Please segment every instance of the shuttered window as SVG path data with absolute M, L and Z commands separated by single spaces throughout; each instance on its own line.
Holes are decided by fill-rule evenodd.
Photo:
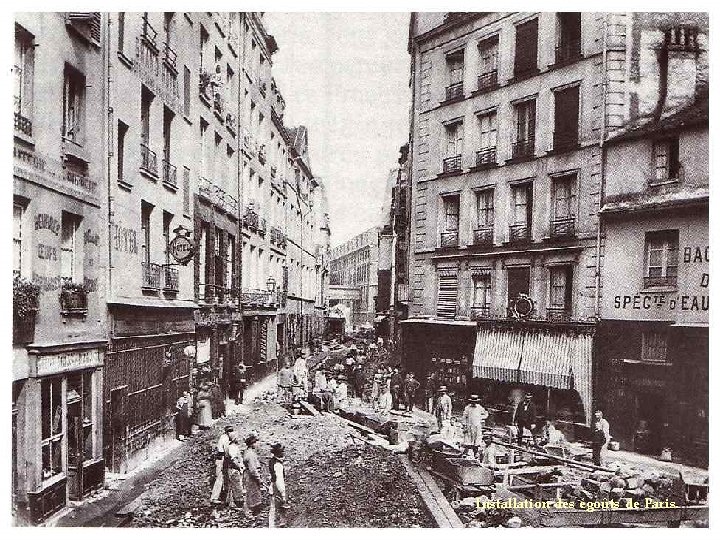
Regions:
M 579 86 L 573 86 L 555 92 L 555 118 L 554 149 L 558 150 L 578 144 L 579 102 Z
M 457 273 L 454 269 L 453 271 L 438 271 L 438 288 L 437 311 L 437 317 L 444 319 L 452 319 L 455 317 L 457 305 L 458 279 Z
M 553 208 L 554 219 L 560 219 L 574 217 L 576 173 L 553 178 L 552 188 Z
M 515 142 L 527 142 L 535 140 L 535 111 L 536 107 L 535 99 L 530 99 L 516 104 L 515 107 L 515 113 L 516 133 Z
M 538 20 L 534 19 L 516 26 L 516 42 L 514 68 L 514 76 L 517 78 L 530 75 L 537 71 L 538 35 Z

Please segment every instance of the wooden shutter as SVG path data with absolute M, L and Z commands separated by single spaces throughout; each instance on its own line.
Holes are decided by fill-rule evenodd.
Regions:
M 442 271 L 438 270 L 438 287 L 437 314 L 438 318 L 449 319 L 453 319 L 456 313 L 457 303 L 458 275 L 456 271 Z
M 527 74 L 537 69 L 538 35 L 538 20 L 534 19 L 521 24 L 516 27 L 515 75 L 516 77 L 525 74 Z
M 555 92 L 555 129 L 556 137 L 560 137 L 564 141 L 568 143 L 576 143 L 578 139 L 579 101 L 579 86 L 575 86 L 560 90 Z

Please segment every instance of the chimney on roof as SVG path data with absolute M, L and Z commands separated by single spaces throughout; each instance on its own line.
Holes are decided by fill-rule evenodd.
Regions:
M 694 102 L 695 98 L 698 75 L 698 62 L 699 50 L 697 38 L 698 34 L 697 27 L 686 25 L 677 25 L 665 30 L 664 44 L 660 53 L 661 71 L 659 104 L 656 112 L 659 117 L 666 116 Z

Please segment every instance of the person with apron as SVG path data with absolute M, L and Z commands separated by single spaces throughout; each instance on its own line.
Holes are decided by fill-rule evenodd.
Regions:
M 594 414 L 594 418 L 592 426 L 592 439 L 593 463 L 598 466 L 602 466 L 602 460 L 604 452 L 610 441 L 609 424 L 607 420 L 603 418 L 603 412 L 597 409 Z

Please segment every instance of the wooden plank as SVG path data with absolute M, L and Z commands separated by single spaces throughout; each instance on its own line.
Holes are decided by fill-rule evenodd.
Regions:
M 435 498 L 431 492 L 423 478 L 421 478 L 406 456 L 401 456 L 401 460 L 412 481 L 415 483 L 427 509 L 429 510 L 438 527 L 443 528 L 451 528 L 452 526 L 445 514 L 439 507 Z
M 674 508 L 662 508 L 658 509 L 650 508 L 633 509 L 623 508 L 612 510 L 605 510 L 589 511 L 585 509 L 563 510 L 555 510 L 541 514 L 540 521 L 543 526 L 550 527 L 595 526 L 608 526 L 637 523 L 641 524 L 666 522 L 671 523 L 692 520 L 707 520 L 709 516 L 709 506 L 687 506 Z
M 428 488 L 435 498 L 438 506 L 448 520 L 451 528 L 464 528 L 464 526 L 440 489 L 431 474 L 423 470 L 419 470 L 418 473 L 425 482 Z
M 523 452 L 542 457 L 562 463 L 574 466 L 580 468 L 589 469 L 595 471 L 601 471 L 611 473 L 617 472 L 616 471 L 595 465 L 590 463 L 580 462 L 570 459 L 556 456 L 530 448 L 523 447 L 510 443 L 498 441 L 493 441 L 497 444 Z
M 300 400 L 299 403 L 309 412 L 314 416 L 318 416 L 320 413 L 309 403 L 303 400 Z

